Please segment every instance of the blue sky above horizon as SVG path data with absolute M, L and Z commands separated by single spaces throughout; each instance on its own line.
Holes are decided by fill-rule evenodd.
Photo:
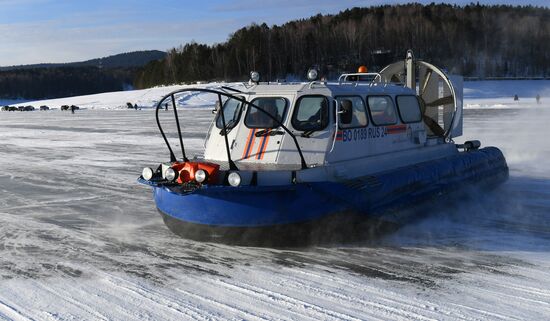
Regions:
M 232 0 L 191 1 L 163 0 L 154 1 L 134 0 L 120 0 L 116 1 L 100 0 L 0 0 L 0 66 L 41 63 L 55 63 L 79 61 L 130 51 L 155 49 L 164 50 L 193 41 L 210 44 L 227 40 L 230 34 L 240 28 L 253 23 L 281 24 L 291 20 L 309 17 L 318 13 L 333 14 L 345 9 L 357 6 L 363 7 L 383 4 L 406 3 L 411 1 L 356 0 Z M 478 1 L 483 4 L 502 4 L 548 6 L 548 0 L 516 1 L 490 1 Z M 455 1 L 455 4 L 464 5 L 473 1 Z M 418 0 L 414 2 L 429 3 L 433 1 Z

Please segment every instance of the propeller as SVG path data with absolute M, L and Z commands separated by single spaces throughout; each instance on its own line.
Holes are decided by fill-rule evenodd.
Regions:
M 445 73 L 436 67 L 423 61 L 413 60 L 413 71 L 418 77 L 419 83 L 413 89 L 418 89 L 418 95 L 420 98 L 424 122 L 434 136 L 447 137 L 450 133 L 452 125 L 445 116 L 441 123 L 438 120 L 439 107 L 444 106 L 444 113 L 452 112 L 456 114 L 454 91 Z M 407 60 L 394 63 L 389 65 L 380 71 L 383 81 L 390 82 L 398 82 L 403 83 L 407 73 Z M 440 98 L 440 87 L 442 83 L 445 94 Z M 454 110 L 448 109 L 451 104 Z
M 422 96 L 425 91 L 432 74 L 432 70 L 428 70 L 428 72 L 427 72 L 422 85 L 421 86 L 419 90 L 420 92 L 420 96 Z
M 429 103 L 426 103 L 426 107 L 433 107 L 450 104 L 454 103 L 454 97 L 452 96 L 447 96 L 435 100 Z

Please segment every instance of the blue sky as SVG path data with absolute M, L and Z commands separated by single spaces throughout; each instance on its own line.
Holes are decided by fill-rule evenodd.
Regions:
M 371 1 L 341 0 L 213 0 L 206 1 L 168 0 L 149 1 L 139 0 L 92 0 L 0 0 L 0 66 L 49 62 L 63 62 L 80 61 L 130 51 L 152 49 L 165 50 L 193 40 L 208 44 L 225 41 L 232 32 L 253 22 L 259 23 L 278 24 L 298 18 L 305 18 L 319 13 L 328 14 L 352 7 L 407 2 L 376 0 Z M 548 0 L 516 1 L 499 1 L 491 0 L 479 2 L 492 4 L 497 3 L 548 6 Z M 457 4 L 466 4 L 472 1 L 458 1 Z M 426 4 L 432 1 L 418 1 Z

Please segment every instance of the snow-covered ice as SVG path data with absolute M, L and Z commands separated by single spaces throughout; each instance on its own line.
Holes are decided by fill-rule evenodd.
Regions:
M 467 109 L 487 108 L 499 109 L 533 107 L 537 106 L 536 97 L 538 94 L 541 98 L 541 102 L 550 100 L 550 80 L 494 80 L 492 81 L 468 81 L 464 83 L 464 107 Z M 516 94 L 520 100 L 516 101 L 513 98 Z
M 222 84 L 212 83 L 202 85 L 179 85 L 163 86 L 140 90 L 113 92 L 81 96 L 33 101 L 23 100 L 4 100 L 0 99 L 0 106 L 8 105 L 19 106 L 33 105 L 37 109 L 43 105 L 47 106 L 52 109 L 59 109 L 64 105 L 76 105 L 81 108 L 86 109 L 127 109 L 127 103 L 136 104 L 140 108 L 153 108 L 163 96 L 173 91 L 186 88 L 191 88 L 199 86 L 213 88 L 224 86 L 237 88 L 242 87 L 242 83 L 226 83 Z M 182 96 L 177 105 L 192 107 L 204 107 L 211 106 L 216 97 L 212 95 L 203 95 L 191 94 Z
M 473 193 L 444 207 L 437 206 L 426 218 L 375 241 L 298 249 L 275 249 L 239 247 L 185 240 L 170 233 L 155 209 L 150 190 L 135 182 L 143 167 L 167 160 L 168 154 L 157 131 L 152 109 L 123 110 L 127 101 L 146 107 L 151 106 L 164 94 L 177 87 L 161 87 L 143 91 L 112 93 L 25 104 L 56 106 L 74 104 L 88 108 L 72 114 L 58 111 L 0 112 L 0 245 L 0 319 L 17 320 L 166 320 L 201 319 L 410 320 L 479 320 L 541 320 L 550 318 L 550 154 L 550 126 L 550 95 L 542 93 L 550 84 L 542 81 L 541 88 L 542 104 L 537 106 L 532 95 L 504 108 L 494 108 L 495 104 L 509 104 L 514 93 L 485 82 L 466 82 L 465 136 L 458 140 L 479 139 L 485 144 L 502 147 L 510 167 L 510 180 L 490 194 Z M 188 108 L 181 114 L 186 148 L 192 154 L 201 152 L 205 133 L 211 118 L 210 108 Z M 189 106 L 211 106 L 212 99 L 191 96 L 178 101 Z M 528 81 L 515 83 L 512 87 L 526 92 L 532 84 Z

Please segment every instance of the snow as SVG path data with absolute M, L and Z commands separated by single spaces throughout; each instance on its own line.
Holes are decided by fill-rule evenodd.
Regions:
M 537 320 L 550 318 L 550 147 L 546 140 L 550 133 L 550 95 L 543 93 L 550 83 L 544 80 L 539 83 L 542 99 L 541 106 L 529 101 L 527 93 L 533 85 L 531 81 L 518 81 L 509 86 L 480 82 L 466 82 L 466 105 L 488 106 L 465 110 L 465 136 L 456 141 L 479 139 L 484 144 L 502 147 L 510 167 L 510 180 L 492 193 L 474 191 L 448 206 L 435 205 L 426 218 L 376 240 L 311 248 L 281 249 L 239 247 L 185 240 L 168 232 L 156 210 L 150 190 L 135 181 L 142 168 L 168 159 L 168 154 L 157 131 L 151 107 L 165 94 L 180 87 L 167 87 L 27 103 L 35 106 L 73 104 L 87 108 L 74 114 L 58 111 L 0 112 L 0 133 L 2 137 L 0 187 L 0 320 L 223 320 L 230 319 L 263 320 L 279 319 L 298 320 Z M 190 154 L 202 152 L 204 137 L 212 116 L 209 110 L 215 99 L 191 95 L 178 97 L 178 103 L 206 108 L 188 108 L 181 114 L 186 148 Z M 510 88 L 516 88 L 520 96 L 519 104 L 507 105 L 513 94 Z M 126 101 L 139 104 L 142 110 L 125 110 Z
M 205 85 L 177 85 L 148 88 L 150 89 L 126 91 L 103 93 L 91 95 L 32 101 L 20 100 L 0 100 L 0 106 L 9 105 L 19 106 L 32 105 L 36 108 L 40 106 L 45 105 L 53 109 L 59 109 L 64 105 L 76 105 L 83 109 L 127 109 L 127 103 L 137 104 L 139 108 L 154 108 L 161 98 L 173 91 L 192 88 L 198 86 L 210 88 L 218 88 L 221 86 L 238 87 L 242 86 L 242 83 L 210 83 Z M 212 95 L 199 95 L 191 93 L 187 95 L 182 95 L 178 101 L 178 105 L 183 105 L 193 107 L 202 107 L 211 106 L 215 101 L 216 97 Z
M 496 80 L 492 81 L 464 81 L 464 105 L 466 109 L 479 108 L 494 108 L 499 109 L 506 108 L 533 107 L 537 105 L 535 98 L 539 94 L 542 101 L 550 99 L 550 80 Z M 225 86 L 239 88 L 244 86 L 240 83 L 212 83 L 204 85 L 178 85 L 155 87 L 149 89 L 118 92 L 54 99 L 31 101 L 20 99 L 4 100 L 0 99 L 0 106 L 9 105 L 19 106 L 32 105 L 36 107 L 46 105 L 53 109 L 58 109 L 63 105 L 76 105 L 82 108 L 93 109 L 127 109 L 126 102 L 137 104 L 139 108 L 153 108 L 163 96 L 175 90 L 186 89 L 200 86 L 210 88 Z M 182 96 L 178 104 L 193 107 L 210 107 L 216 100 L 215 96 L 209 96 L 193 94 Z M 517 94 L 520 100 L 514 102 L 513 98 Z
M 491 81 L 468 81 L 464 83 L 464 106 L 466 109 L 485 108 L 493 108 L 497 109 L 510 108 L 520 108 L 525 107 L 530 108 L 537 107 L 536 96 L 540 94 L 541 101 L 550 100 L 550 80 L 495 80 Z M 514 95 L 518 95 L 519 101 L 513 101 Z

